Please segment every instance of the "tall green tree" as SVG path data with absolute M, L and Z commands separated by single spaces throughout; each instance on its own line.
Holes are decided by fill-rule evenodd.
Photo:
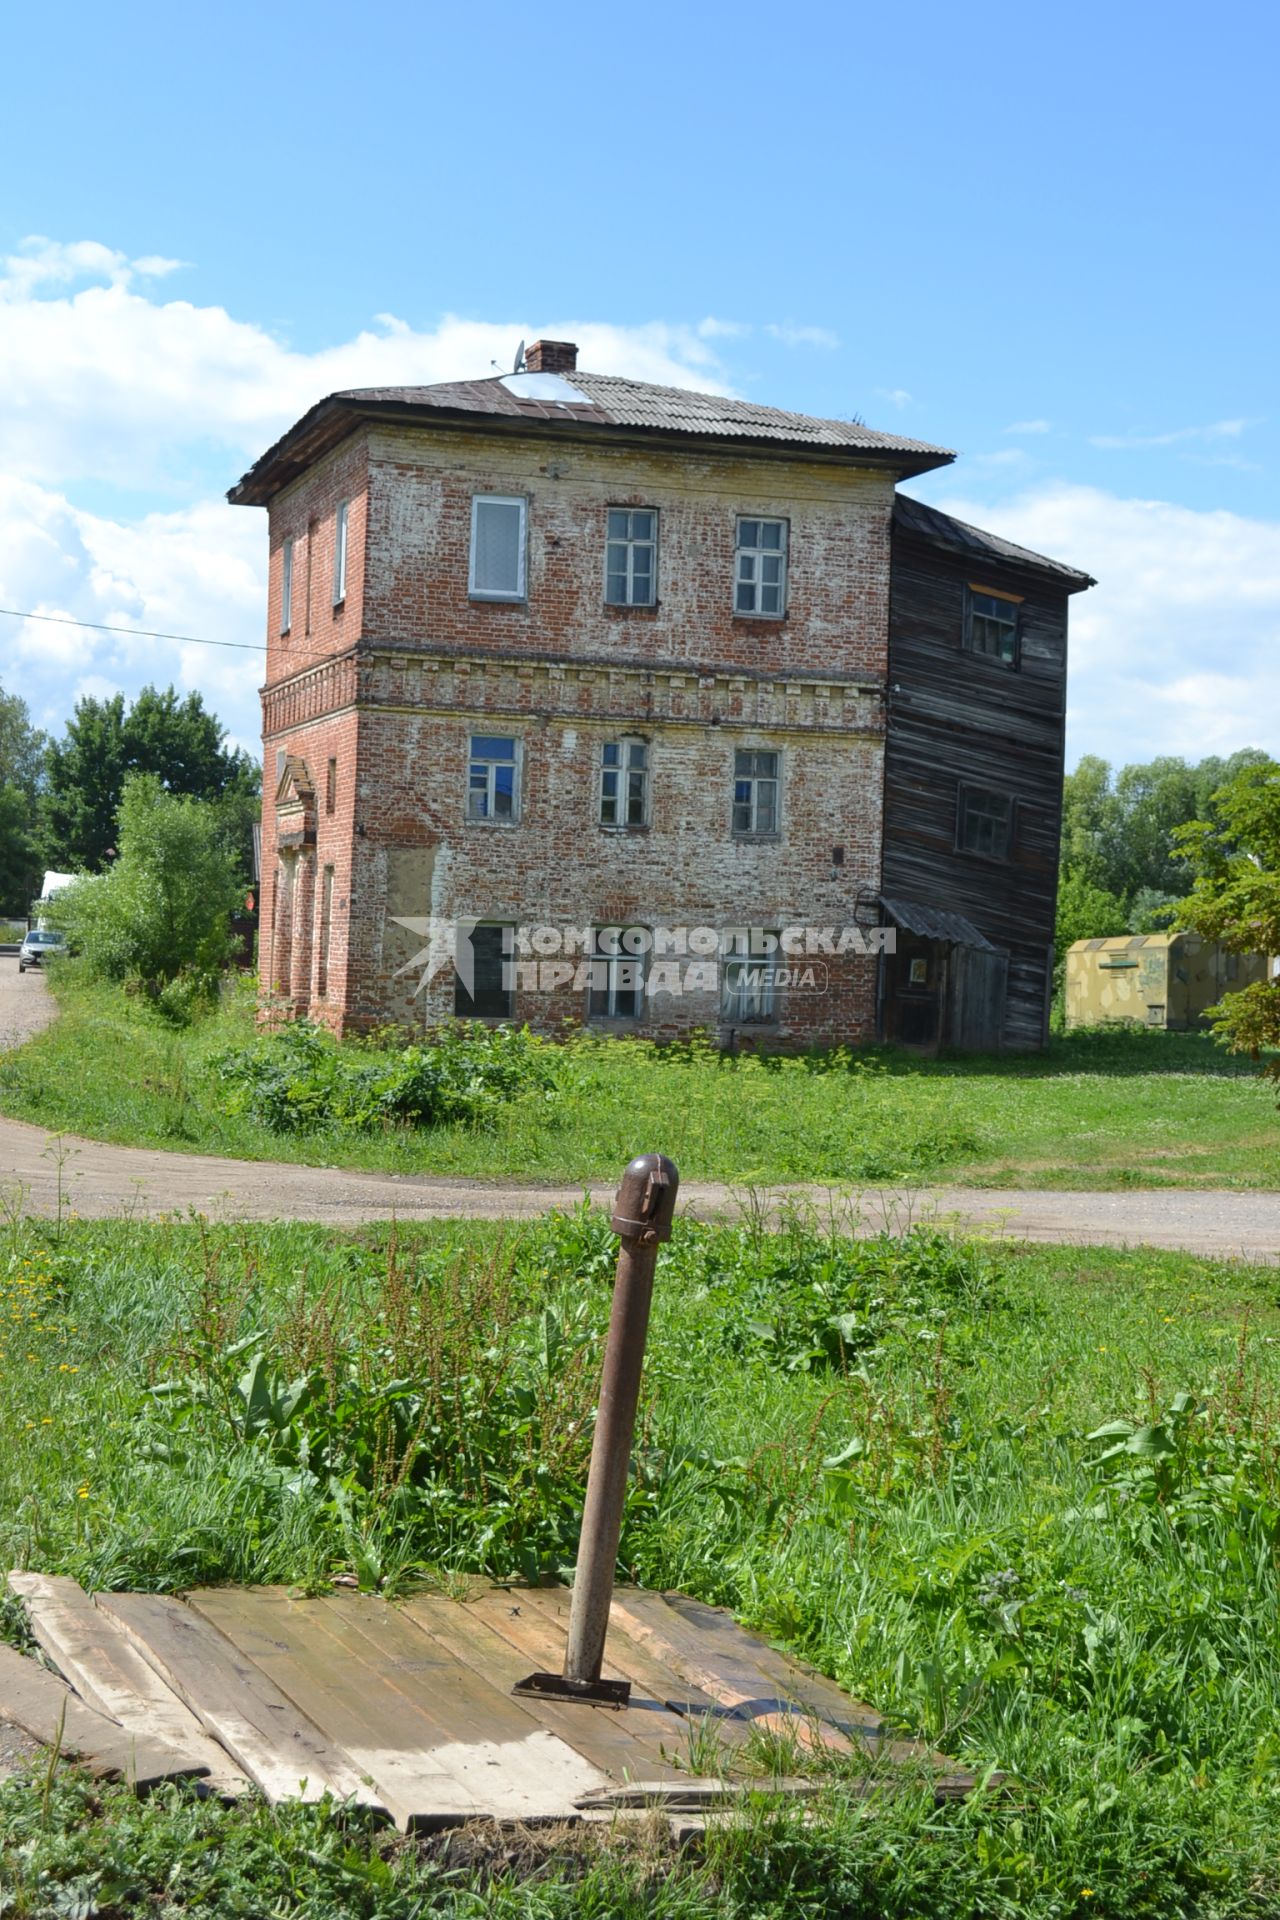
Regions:
M 228 843 L 237 842 L 242 872 L 249 858 L 249 823 L 256 809 L 261 780 L 255 760 L 225 745 L 225 731 L 196 691 L 180 699 L 175 690 L 145 687 L 129 709 L 121 695 L 80 700 L 61 740 L 50 745 L 47 756 L 48 784 L 45 806 L 51 855 L 58 864 L 98 872 L 107 863 L 116 844 L 116 818 L 128 776 L 139 773 L 152 774 L 167 791 L 220 804 L 223 831 Z
M 1194 887 L 1179 909 L 1183 923 L 1239 953 L 1280 955 L 1280 763 L 1255 759 L 1212 795 L 1211 819 L 1194 822 L 1181 830 L 1177 844 L 1195 874 Z M 1280 1083 L 1280 978 L 1273 977 L 1228 994 L 1212 1012 L 1214 1029 L 1233 1051 L 1246 1052 L 1261 1062 L 1263 1072 Z
M 39 893 L 44 864 L 39 811 L 46 744 L 45 736 L 31 724 L 26 702 L 0 688 L 0 914 L 25 916 L 34 897 Z
M 1212 756 L 1196 764 L 1171 755 L 1122 767 L 1118 772 L 1097 756 L 1085 756 L 1064 782 L 1060 891 L 1070 892 L 1074 903 L 1068 916 L 1074 925 L 1083 904 L 1091 897 L 1098 911 L 1075 937 L 1097 937 L 1109 932 L 1148 932 L 1169 925 L 1193 877 L 1179 830 L 1196 819 L 1225 826 L 1216 813 L 1216 795 L 1241 771 L 1269 760 L 1259 749 L 1245 749 L 1227 758 Z M 1115 926 L 1115 902 L 1124 904 L 1120 926 Z

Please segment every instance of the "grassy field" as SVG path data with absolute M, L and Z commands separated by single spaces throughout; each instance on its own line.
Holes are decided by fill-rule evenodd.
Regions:
M 1280 1604 L 1280 1321 L 1276 1272 L 1174 1256 L 954 1244 L 921 1229 L 901 1242 L 836 1242 L 799 1225 L 776 1233 L 683 1225 L 663 1255 L 622 1563 L 630 1577 L 722 1603 L 978 1773 L 1003 1769 L 1007 1787 L 938 1809 L 920 1787 L 865 1801 L 836 1762 L 810 1821 L 760 1795 L 747 1828 L 680 1860 L 653 1841 L 486 1860 L 384 1838 L 347 1815 L 220 1810 L 169 1790 L 142 1807 L 69 1774 L 0 1785 L 0 1910 L 6 1915 L 454 1915 L 855 1916 L 871 1920 L 1263 1916 L 1280 1914 Z M 572 1559 L 614 1246 L 599 1216 L 577 1213 L 518 1230 L 459 1224 L 336 1235 L 316 1228 L 8 1222 L 0 1233 L 0 1544 L 4 1563 L 72 1574 L 90 1586 L 168 1588 L 206 1581 L 288 1581 L 315 1590 L 341 1571 L 390 1594 L 466 1572 L 555 1573 Z
M 63 1011 L 54 1026 L 20 1051 L 0 1058 L 0 1109 L 45 1127 L 107 1139 L 241 1156 L 511 1179 L 571 1181 L 612 1178 L 641 1141 L 661 1143 L 689 1177 L 749 1183 L 813 1179 L 871 1186 L 904 1181 L 1067 1188 L 1280 1186 L 1280 1112 L 1249 1061 L 1229 1056 L 1208 1036 L 1126 1032 L 1062 1037 L 1042 1056 L 928 1061 L 887 1053 L 728 1061 L 709 1049 L 656 1050 L 637 1042 L 587 1040 L 544 1050 L 552 1086 L 531 1086 L 475 1119 L 426 1128 L 391 1125 L 357 1134 L 317 1121 L 290 1132 L 234 1110 L 215 1064 L 228 1049 L 253 1044 L 252 1001 L 241 994 L 214 1016 L 177 1032 L 116 990 L 85 986 L 65 969 L 51 976 Z M 368 1062 L 378 1056 L 348 1047 L 343 1054 Z

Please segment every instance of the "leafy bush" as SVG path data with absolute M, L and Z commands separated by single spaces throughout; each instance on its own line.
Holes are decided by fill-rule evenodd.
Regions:
M 330 1127 L 352 1134 L 394 1127 L 434 1127 L 458 1120 L 481 1126 L 492 1119 L 504 1103 L 529 1092 L 551 1099 L 555 1091 L 551 1049 L 523 1029 L 458 1024 L 388 1055 L 340 1047 L 324 1028 L 300 1020 L 275 1028 L 248 1047 L 225 1050 L 212 1061 L 213 1070 L 228 1093 L 228 1108 L 278 1132 L 299 1132 Z
M 118 816 L 119 854 L 111 870 L 81 878 L 58 898 L 49 915 L 83 957 L 84 968 L 95 978 L 136 983 L 179 1024 L 189 1016 L 193 1000 L 210 997 L 231 951 L 230 917 L 239 893 L 233 859 L 223 845 L 221 820 L 213 804 L 167 792 L 155 776 L 138 774 L 127 780 Z M 180 975 L 185 986 L 162 998 Z

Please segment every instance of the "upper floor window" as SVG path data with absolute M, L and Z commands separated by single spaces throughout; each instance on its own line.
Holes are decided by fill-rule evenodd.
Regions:
M 282 544 L 281 591 L 281 606 L 280 631 L 282 635 L 290 632 L 292 624 L 294 541 L 292 536 L 285 538 Z
M 467 818 L 473 821 L 513 822 L 517 818 L 519 793 L 518 743 L 514 737 L 470 736 Z
M 969 650 L 1012 666 L 1018 665 L 1019 655 L 1021 602 L 1019 597 L 998 591 L 971 585 L 966 591 L 965 625 L 965 644 Z
M 732 827 L 735 834 L 773 834 L 778 826 L 779 767 L 780 755 L 776 750 L 739 749 L 735 751 Z
M 349 503 L 343 500 L 338 506 L 336 511 L 333 574 L 333 603 L 335 608 L 345 600 L 347 583 Z
M 1012 802 L 1009 795 L 963 784 L 959 789 L 957 840 L 959 849 L 999 859 L 1007 859 L 1010 851 L 1012 815 Z
M 650 509 L 611 509 L 607 517 L 606 580 L 606 603 L 615 606 L 653 606 L 656 598 L 657 512 Z
M 613 926 L 595 929 L 588 1011 L 591 1018 L 637 1019 L 643 1010 L 647 954 L 651 943 L 648 931 L 642 928 Z
M 634 738 L 602 742 L 601 753 L 599 812 L 600 824 L 606 826 L 639 826 L 647 824 L 649 769 L 647 744 Z
M 469 577 L 469 593 L 474 598 L 497 600 L 523 600 L 526 595 L 526 530 L 527 502 L 522 496 L 473 496 Z
M 336 809 L 337 787 L 337 773 L 338 763 L 336 757 L 331 757 L 327 759 L 325 809 L 327 815 L 333 815 Z
M 721 1013 L 724 1023 L 732 1025 L 767 1024 L 775 1018 L 775 971 L 777 964 L 776 950 L 762 953 L 752 952 L 752 946 L 765 944 L 751 941 L 749 929 L 738 929 L 725 942 L 721 962 Z
M 788 532 L 786 521 L 779 519 L 738 518 L 734 608 L 737 613 L 781 617 L 785 611 Z

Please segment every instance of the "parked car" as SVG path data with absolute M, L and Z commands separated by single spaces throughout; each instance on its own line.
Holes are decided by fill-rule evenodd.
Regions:
M 39 967 L 50 954 L 61 949 L 64 944 L 62 934 L 51 930 L 33 929 L 26 934 L 19 951 L 19 973 L 25 972 L 28 967 Z

